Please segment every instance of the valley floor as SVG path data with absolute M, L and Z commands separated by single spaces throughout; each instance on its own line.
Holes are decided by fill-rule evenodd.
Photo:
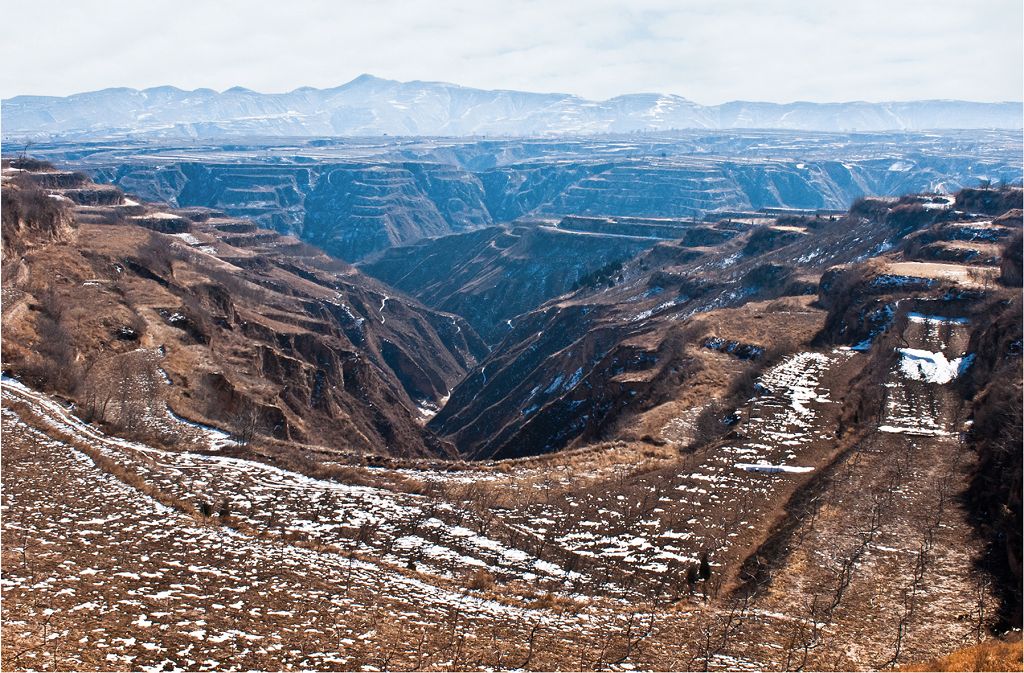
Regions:
M 993 589 L 972 566 L 981 549 L 959 500 L 975 457 L 960 443 L 963 424 L 953 392 L 913 359 L 914 353 L 953 359 L 963 351 L 967 332 L 962 323 L 921 315 L 909 321 L 902 338 L 913 351 L 898 356 L 884 374 L 884 419 L 853 438 L 836 439 L 840 392 L 865 367 L 870 355 L 839 349 L 786 356 L 760 378 L 761 393 L 742 406 L 734 438 L 638 474 L 620 466 L 587 481 L 550 462 L 447 472 L 352 468 L 352 480 L 321 480 L 212 450 L 202 453 L 166 451 L 109 436 L 77 419 L 62 403 L 6 378 L 2 387 L 3 669 L 239 670 L 530 669 L 878 669 L 939 656 L 984 639 L 995 612 Z M 708 579 L 688 582 L 685 573 L 711 551 Z

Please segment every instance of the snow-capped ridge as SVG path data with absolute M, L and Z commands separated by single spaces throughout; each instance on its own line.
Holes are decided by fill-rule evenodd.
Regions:
M 4 134 L 6 138 L 135 136 L 166 137 L 369 135 L 519 136 L 637 132 L 693 128 L 751 128 L 835 131 L 865 131 L 958 128 L 1022 128 L 1022 105 L 1018 102 L 987 103 L 945 100 L 870 103 L 862 101 L 837 103 L 734 101 L 707 107 L 679 95 L 653 92 L 623 94 L 604 100 L 589 100 L 570 93 L 480 89 L 443 82 L 418 80 L 403 82 L 364 73 L 341 85 L 321 89 L 305 86 L 281 93 L 263 93 L 238 85 L 219 92 L 204 87 L 189 91 L 166 85 L 144 89 L 112 88 L 66 96 L 17 96 L 4 100 Z M 285 120 L 279 119 L 282 109 L 296 113 Z

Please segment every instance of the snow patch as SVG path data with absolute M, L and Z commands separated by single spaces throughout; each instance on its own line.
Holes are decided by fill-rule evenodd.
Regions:
M 969 365 L 974 356 L 961 357 L 949 361 L 943 353 L 935 353 L 924 350 L 909 348 L 898 348 L 897 351 L 901 354 L 900 370 L 907 379 L 940 384 L 948 383 L 957 377 L 962 371 L 961 367 L 965 361 L 964 370 Z
M 805 473 L 813 471 L 813 467 L 783 465 L 774 465 L 766 462 L 760 463 L 736 463 L 735 467 L 742 470 L 750 472 L 769 473 Z

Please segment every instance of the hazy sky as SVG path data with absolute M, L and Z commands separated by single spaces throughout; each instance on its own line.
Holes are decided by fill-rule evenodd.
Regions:
M 676 93 L 706 105 L 736 99 L 782 101 L 894 100 L 948 98 L 989 101 L 1022 99 L 1022 0 L 544 0 L 517 2 L 510 0 L 335 1 L 325 0 L 77 0 L 73 2 L 2 0 L 4 35 L 0 43 L 0 95 L 33 94 L 61 95 L 115 86 L 144 87 L 169 84 L 183 88 L 243 86 L 265 92 L 287 91 L 300 86 L 333 87 L 364 73 L 401 80 L 441 80 L 474 87 L 569 92 L 596 99 L 634 92 Z

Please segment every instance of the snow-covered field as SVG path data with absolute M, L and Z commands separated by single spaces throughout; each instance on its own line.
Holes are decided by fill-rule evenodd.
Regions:
M 456 577 L 481 567 L 514 578 L 532 581 L 541 577 L 559 582 L 569 575 L 556 564 L 538 559 L 531 554 L 480 534 L 466 525 L 480 526 L 450 504 L 433 501 L 423 496 L 313 478 L 257 462 L 232 457 L 167 451 L 111 437 L 82 422 L 60 404 L 9 379 L 4 381 L 4 399 L 29 401 L 44 416 L 46 424 L 59 431 L 87 438 L 95 449 L 112 460 L 125 465 L 155 487 L 198 508 L 207 506 L 213 511 L 226 510 L 233 519 L 248 526 L 341 547 L 355 553 L 372 553 L 399 567 L 415 567 L 441 576 Z M 214 446 L 227 439 L 223 432 L 193 423 L 210 435 Z
M 820 388 L 819 377 L 830 365 L 851 355 L 840 350 L 831 354 L 801 353 L 770 369 L 761 380 L 762 394 L 751 402 L 741 425 L 747 440 L 709 453 L 663 480 L 607 491 L 567 494 L 556 504 L 536 504 L 521 508 L 496 508 L 497 517 L 481 518 L 480 513 L 421 495 L 312 478 L 264 464 L 226 456 L 164 451 L 107 436 L 82 422 L 61 405 L 10 380 L 5 381 L 4 398 L 30 403 L 54 430 L 86 438 L 97 451 L 132 470 L 153 487 L 195 507 L 228 514 L 235 521 L 251 528 L 336 546 L 349 552 L 376 556 L 396 567 L 413 568 L 445 578 L 458 578 L 482 568 L 506 580 L 545 581 L 551 589 L 568 590 L 595 582 L 598 574 L 606 576 L 604 590 L 623 592 L 622 581 L 631 584 L 665 571 L 668 562 L 696 563 L 702 550 L 724 555 L 737 529 L 752 525 L 739 514 L 762 503 L 780 479 L 812 469 L 792 462 L 806 445 L 822 439 L 814 421 L 818 408 L 829 403 L 827 391 Z M 495 472 L 433 473 L 406 471 L 405 476 L 436 483 L 485 483 L 499 478 Z M 736 519 L 722 523 L 721 508 L 735 509 Z M 199 426 L 215 440 L 226 439 L 217 430 Z
M 963 319 L 911 314 L 902 338 L 908 343 L 882 383 L 885 391 L 884 414 L 878 431 L 861 438 L 824 476 L 824 487 L 804 508 L 787 540 L 792 551 L 786 563 L 772 570 L 772 584 L 760 602 L 761 616 L 753 630 L 764 641 L 779 641 L 779 660 L 788 668 L 837 669 L 879 669 L 973 643 L 989 624 L 996 600 L 984 578 L 974 571 L 974 559 L 979 550 L 966 513 L 956 496 L 966 488 L 975 456 L 957 439 L 964 420 L 957 417 L 955 394 L 942 376 L 919 376 L 920 369 L 907 373 L 906 353 L 929 353 L 928 362 L 947 362 L 967 344 L 967 325 Z
M 971 365 L 974 355 L 959 350 L 966 344 L 967 321 L 963 319 L 910 313 L 908 329 L 916 336 L 915 348 L 898 348 L 899 358 L 892 374 L 886 383 L 885 416 L 879 430 L 886 433 L 925 436 L 943 436 L 957 433 L 962 428 L 951 427 L 943 421 L 942 412 L 935 404 L 936 386 L 950 383 Z
M 126 668 L 140 670 L 266 668 L 269 661 L 288 668 L 357 668 L 368 663 L 368 653 L 382 650 L 395 630 L 432 634 L 453 619 L 472 631 L 475 623 L 527 629 L 559 623 L 561 616 L 513 600 L 503 601 L 424 580 L 420 575 L 324 547 L 303 546 L 236 529 L 233 525 L 196 519 L 159 502 L 102 470 L 83 452 L 26 424 L 6 406 L 2 417 L 5 440 L 4 465 L 4 623 L 16 636 L 4 644 L 19 667 L 54 668 L 53 662 L 74 668 Z M 417 656 L 434 665 L 436 653 L 425 647 Z M 98 439 L 89 445 L 113 457 L 111 447 Z M 280 490 L 289 480 L 282 478 L 267 484 Z M 46 503 L 47 517 L 39 516 L 38 503 Z

